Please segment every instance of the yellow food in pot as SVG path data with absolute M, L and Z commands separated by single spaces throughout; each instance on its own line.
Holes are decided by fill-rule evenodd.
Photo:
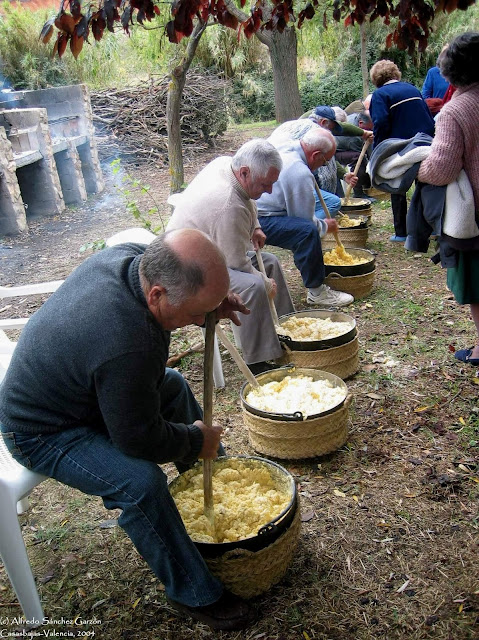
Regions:
M 286 509 L 292 497 L 275 480 L 266 466 L 248 466 L 237 460 L 231 460 L 228 465 L 214 468 L 212 480 L 213 489 L 214 527 L 204 514 L 203 476 L 200 468 L 189 480 L 186 487 L 182 487 L 177 491 L 172 490 L 173 496 L 188 533 L 193 540 L 199 542 L 216 543 L 233 542 L 257 535 L 260 528 L 270 522 Z
M 359 218 L 351 218 L 346 214 L 341 214 L 337 216 L 337 218 L 338 224 L 340 228 L 349 228 L 353 227 L 358 226 L 361 224 L 362 220 Z
M 346 251 L 343 245 L 336 247 L 330 251 L 324 253 L 323 257 L 325 265 L 346 266 L 350 266 L 355 265 L 364 264 L 370 261 L 370 259 L 361 257 L 357 257 L 350 254 Z
M 323 318 L 303 316 L 294 316 L 284 321 L 276 328 L 279 334 L 288 336 L 294 340 L 299 341 L 311 341 L 328 339 L 348 333 L 353 328 L 351 324 L 347 322 L 336 322 L 329 318 Z
M 314 380 L 309 376 L 298 375 L 300 376 L 285 376 L 282 380 L 268 382 L 257 388 L 253 388 L 247 395 L 245 400 L 251 406 L 266 412 L 278 414 L 293 414 L 300 411 L 304 416 L 315 415 L 327 411 L 340 404 L 346 398 L 346 391 L 344 387 L 335 387 L 331 381 L 327 379 Z

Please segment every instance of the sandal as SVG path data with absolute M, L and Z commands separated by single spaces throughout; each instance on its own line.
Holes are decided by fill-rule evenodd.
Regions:
M 473 350 L 472 348 L 470 349 L 462 349 L 455 352 L 454 357 L 458 360 L 462 362 L 470 364 L 473 366 L 479 366 L 479 358 L 470 358 Z

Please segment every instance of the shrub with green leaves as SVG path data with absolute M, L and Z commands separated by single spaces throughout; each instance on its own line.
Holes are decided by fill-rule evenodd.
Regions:
M 228 109 L 230 118 L 237 123 L 252 121 L 263 121 L 274 119 L 275 115 L 274 88 L 273 80 L 271 71 L 264 73 L 246 73 L 233 79 L 233 87 L 228 99 Z

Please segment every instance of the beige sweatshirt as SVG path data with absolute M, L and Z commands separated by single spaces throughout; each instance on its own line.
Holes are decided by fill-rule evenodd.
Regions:
M 203 231 L 218 245 L 225 255 L 228 268 L 244 272 L 258 274 L 246 252 L 252 250 L 251 237 L 255 229 L 261 227 L 258 221 L 256 203 L 251 199 L 236 178 L 231 168 L 231 156 L 221 156 L 212 161 L 201 171 L 181 194 L 175 198 L 175 208 L 167 227 L 167 231 L 188 228 L 194 228 Z M 269 280 L 264 278 L 267 291 L 272 287 Z

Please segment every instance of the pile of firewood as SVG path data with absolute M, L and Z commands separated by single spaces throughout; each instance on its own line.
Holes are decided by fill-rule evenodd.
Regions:
M 91 93 L 91 100 L 98 150 L 101 159 L 121 156 L 123 160 L 141 161 L 153 160 L 167 164 L 167 137 L 166 104 L 169 79 L 165 77 L 157 78 L 151 77 L 148 82 L 121 89 L 110 89 Z M 225 132 L 227 125 L 226 94 L 228 85 L 225 81 L 212 74 L 188 73 L 186 85 L 183 94 L 180 114 L 183 150 L 186 155 L 206 149 L 214 138 Z

